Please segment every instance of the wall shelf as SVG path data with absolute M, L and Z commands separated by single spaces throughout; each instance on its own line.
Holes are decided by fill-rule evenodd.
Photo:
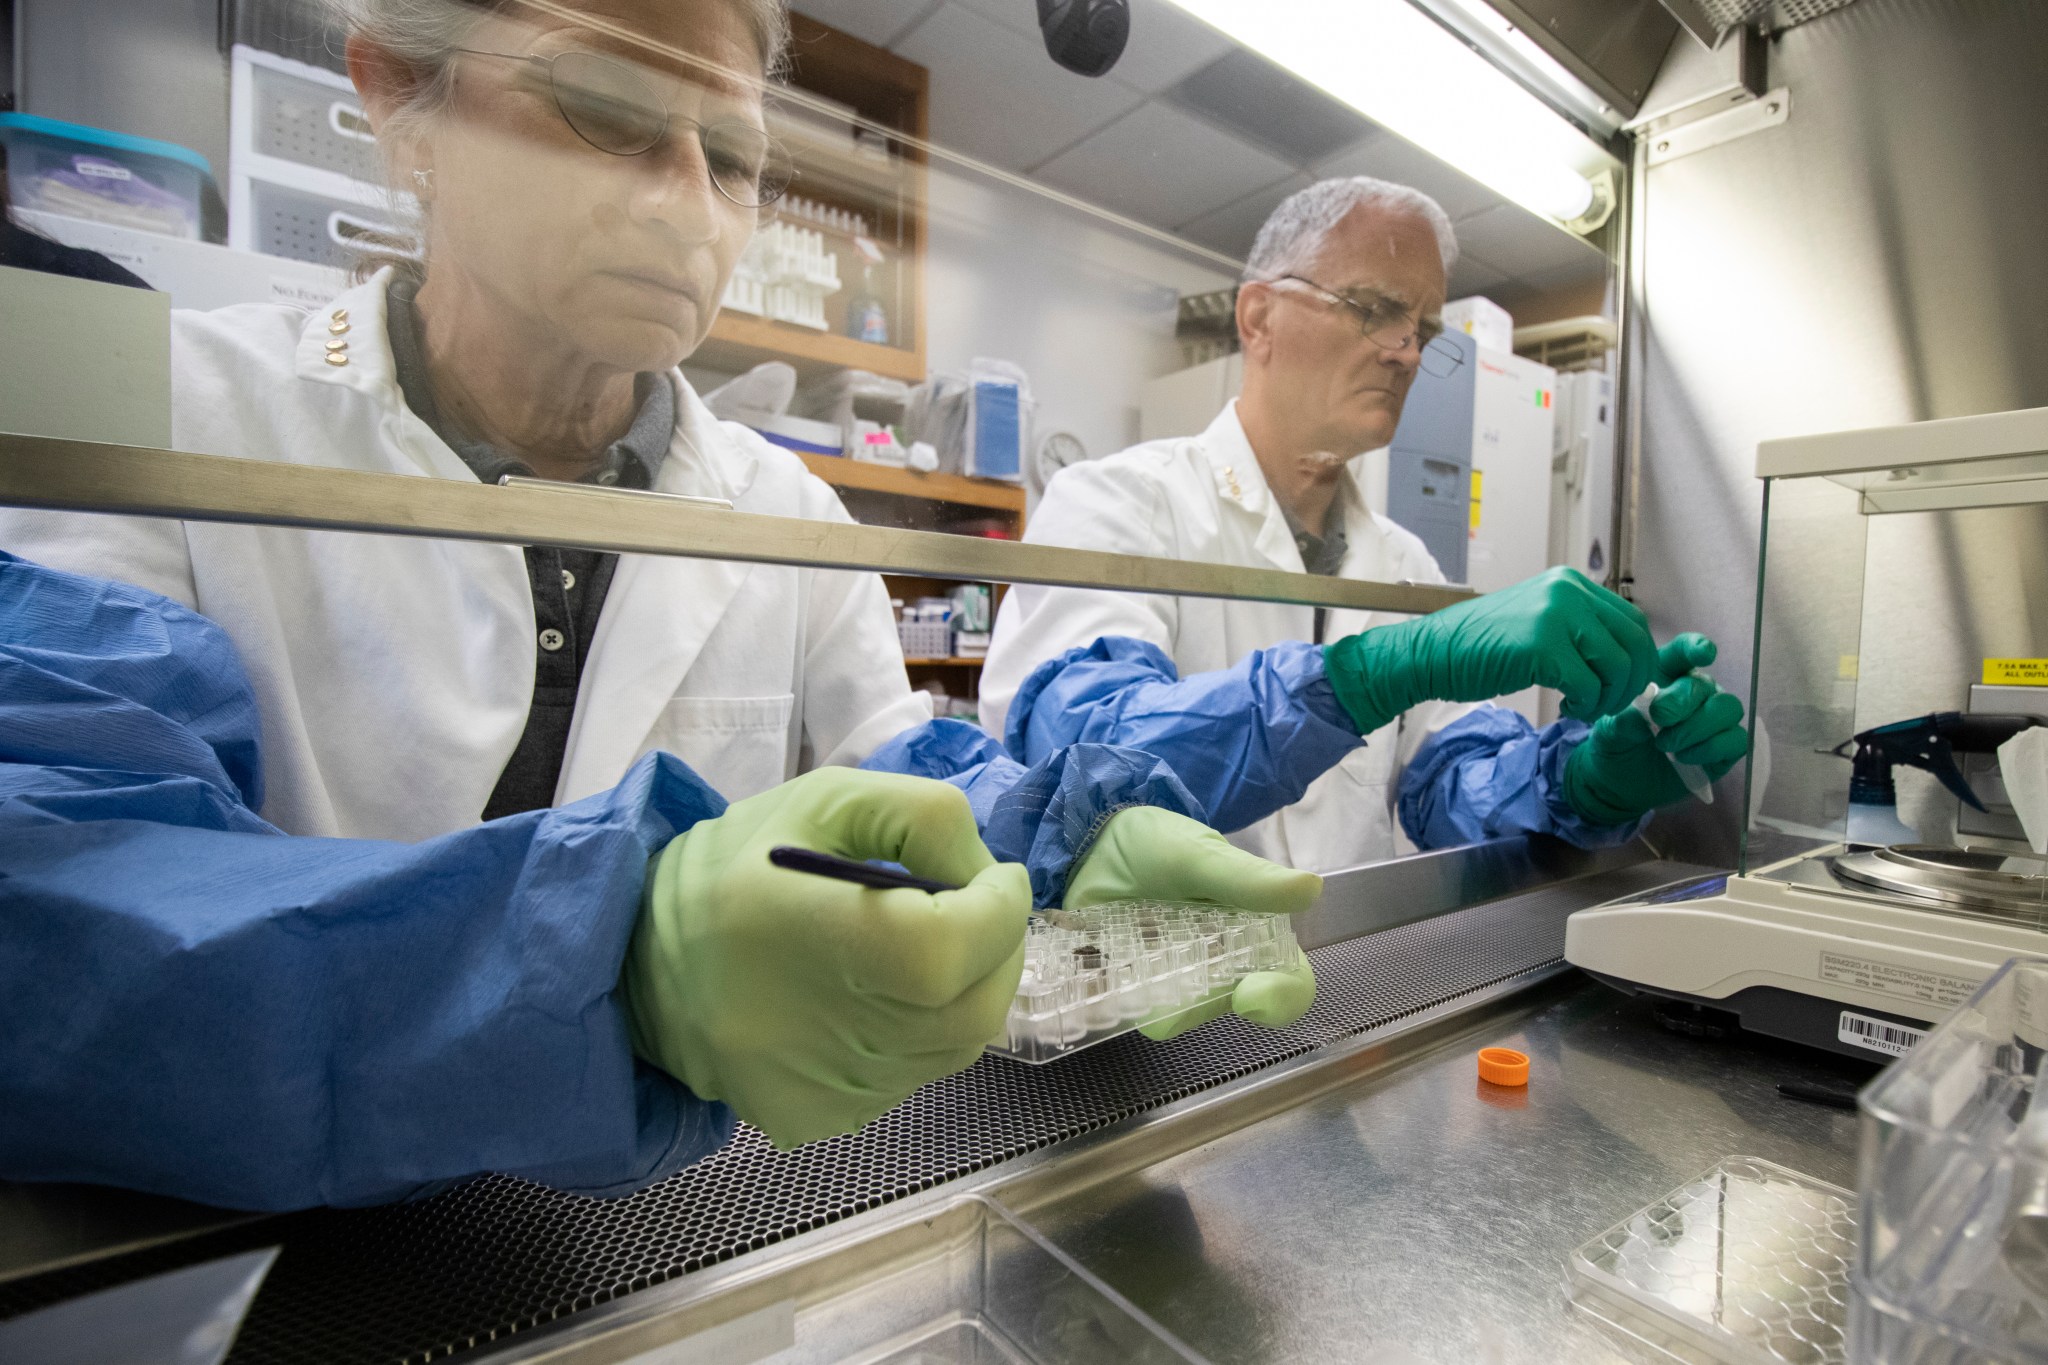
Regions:
M 887 161 L 870 160 L 853 149 L 852 123 L 793 108 L 787 116 L 770 109 L 776 132 L 786 141 L 798 172 L 790 196 L 863 219 L 885 257 L 872 279 L 849 234 L 801 216 L 788 218 L 797 227 L 822 234 L 837 262 L 841 288 L 825 300 L 826 330 L 817 330 L 722 310 L 692 362 L 718 372 L 739 373 L 770 360 L 790 363 L 804 381 L 847 367 L 914 384 L 926 379 L 923 296 L 927 172 L 922 144 L 928 136 L 928 72 L 920 65 L 799 14 L 792 14 L 791 87 L 852 110 L 869 125 L 900 134 Z M 862 342 L 847 335 L 850 304 L 871 287 L 888 315 L 891 345 Z
M 912 384 L 925 379 L 924 359 L 919 351 L 879 344 L 724 310 L 715 320 L 706 340 L 693 355 L 690 362 L 728 373 L 742 372 L 766 361 L 779 360 L 792 364 L 802 381 L 841 368 L 854 368 Z
M 833 487 L 891 494 L 926 501 L 992 510 L 1010 517 L 1021 531 L 1027 496 L 1020 484 L 941 473 L 926 473 L 842 457 L 822 456 L 799 452 L 799 457 L 811 471 Z

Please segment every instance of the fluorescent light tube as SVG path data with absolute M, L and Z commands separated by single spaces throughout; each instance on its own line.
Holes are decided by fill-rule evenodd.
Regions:
M 1597 143 L 1407 0 L 1173 0 L 1178 6 L 1523 207 L 1563 224 L 1585 213 L 1595 195 L 1588 178 L 1617 164 Z

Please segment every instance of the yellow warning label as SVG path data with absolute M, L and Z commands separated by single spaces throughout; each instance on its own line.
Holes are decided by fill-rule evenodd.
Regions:
M 2030 686 L 2048 686 L 2048 659 L 2036 658 L 1986 658 L 1983 662 L 1982 682 L 1987 685 Z
M 1471 474 L 1469 513 L 1470 531 L 1475 532 L 1481 527 L 1481 509 L 1483 472 L 1474 469 Z

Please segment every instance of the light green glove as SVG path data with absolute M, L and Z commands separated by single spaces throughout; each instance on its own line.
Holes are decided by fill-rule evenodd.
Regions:
M 1718 647 L 1705 635 L 1686 633 L 1672 639 L 1658 653 L 1658 695 L 1650 702 L 1648 719 L 1634 708 L 1599 720 L 1567 759 L 1563 784 L 1565 798 L 1582 817 L 1597 824 L 1618 825 L 1632 822 L 1651 810 L 1687 800 L 1691 795 L 1671 759 L 1703 768 L 1712 781 L 1724 776 L 1747 751 L 1748 738 L 1743 726 L 1744 708 L 1737 698 L 1693 670 L 1713 663 Z
M 635 1051 L 707 1100 L 723 1100 L 783 1149 L 853 1130 L 894 1106 L 920 1085 L 971 1065 L 1001 1027 L 1020 978 L 1031 895 L 1026 868 L 992 861 L 961 791 L 933 780 L 827 767 L 745 800 L 672 840 L 655 863 L 621 979 Z M 929 879 L 965 884 L 960 891 L 873 890 L 774 867 L 766 855 L 783 843 L 859 860 L 890 859 Z
M 1142 900 L 1220 905 L 1254 913 L 1293 914 L 1313 906 L 1322 889 L 1319 875 L 1290 869 L 1238 849 L 1216 831 L 1183 816 L 1153 807 L 1132 807 L 1114 814 L 1078 867 L 1069 876 L 1062 905 L 1072 911 L 1115 901 Z M 1254 973 L 1190 1010 L 1140 1028 L 1147 1036 L 1164 1041 L 1229 1012 L 1276 1029 L 1294 1023 L 1312 1006 L 1316 979 L 1305 953 L 1288 969 Z
M 1423 700 L 1484 701 L 1539 684 L 1564 693 L 1563 714 L 1588 721 L 1620 710 L 1646 687 L 1657 652 L 1641 610 L 1572 569 L 1556 568 L 1505 589 L 1418 618 L 1353 634 L 1324 648 L 1326 676 L 1361 735 L 1373 732 Z

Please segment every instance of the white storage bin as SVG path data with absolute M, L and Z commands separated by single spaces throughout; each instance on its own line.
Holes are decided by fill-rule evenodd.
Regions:
M 370 183 L 380 182 L 383 174 L 370 124 L 350 82 L 334 72 L 240 45 L 234 49 L 233 102 L 239 145 L 265 156 Z
M 238 44 L 232 53 L 229 244 L 238 249 L 347 270 L 368 253 L 416 255 L 412 230 L 418 207 L 409 194 L 393 194 L 385 184 L 372 133 L 349 81 L 337 73 Z
M 345 269 L 352 268 L 363 255 L 378 252 L 416 255 L 409 230 L 387 206 L 375 206 L 354 198 L 325 195 L 286 185 L 257 180 L 248 183 L 246 221 L 235 225 L 236 246 L 261 253 Z

